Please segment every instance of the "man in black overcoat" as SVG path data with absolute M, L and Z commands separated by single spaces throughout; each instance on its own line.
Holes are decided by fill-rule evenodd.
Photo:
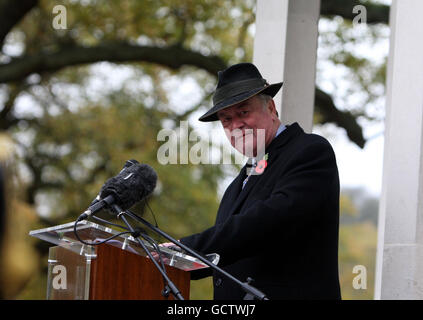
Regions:
M 284 125 L 280 123 L 273 99 L 283 83 L 269 84 L 252 63 L 240 63 L 218 73 L 218 84 L 213 97 L 214 106 L 199 119 L 203 121 L 220 121 L 233 147 L 251 158 L 224 193 L 217 215 L 215 225 L 203 232 L 180 239 L 182 243 L 203 254 L 216 253 L 220 255 L 219 266 L 240 280 L 245 282 L 248 277 L 253 279 L 252 285 L 262 291 L 270 299 L 341 299 L 338 274 L 339 184 L 338 171 L 334 152 L 328 141 L 319 135 L 305 133 L 298 123 Z M 243 299 L 245 293 L 233 281 L 213 272 L 214 299 Z M 212 275 L 212 269 L 208 269 L 192 272 L 192 278 L 196 279 Z

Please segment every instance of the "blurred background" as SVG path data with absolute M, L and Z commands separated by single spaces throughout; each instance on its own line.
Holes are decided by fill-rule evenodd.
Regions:
M 0 299 L 46 299 L 48 244 L 28 235 L 28 231 L 74 221 L 97 194 L 105 180 L 117 174 L 127 159 L 134 159 L 149 164 L 156 170 L 159 178 L 158 186 L 149 201 L 159 227 L 176 238 L 200 231 L 212 225 L 222 193 L 240 168 L 234 165 L 186 164 L 161 165 L 157 159 L 157 151 L 164 141 L 157 141 L 157 133 L 164 128 L 178 130 L 181 121 L 188 121 L 189 129 L 207 133 L 218 128 L 218 124 L 198 123 L 197 118 L 209 109 L 218 71 L 234 63 L 252 61 L 256 0 L 102 0 L 72 0 L 64 1 L 42 0 L 0 0 Z M 386 63 L 389 45 L 389 1 L 322 0 L 319 33 L 314 125 L 313 131 L 326 137 L 335 149 L 341 179 L 340 274 L 343 299 L 373 299 L 378 209 L 382 171 Z M 212 299 L 211 278 L 192 282 L 191 299 Z M 367 271 L 367 289 L 353 289 L 353 267 L 363 265 Z M 354 24 L 353 7 L 359 4 L 366 7 L 366 23 Z M 66 20 L 58 20 L 57 4 L 66 8 Z M 153 221 L 151 214 L 146 212 L 145 219 Z

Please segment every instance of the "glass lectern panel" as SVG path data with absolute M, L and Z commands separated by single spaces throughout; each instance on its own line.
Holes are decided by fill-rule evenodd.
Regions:
M 47 287 L 47 300 L 89 300 L 90 274 L 91 259 L 88 251 L 81 255 L 59 246 L 55 246 L 49 248 Z M 87 251 L 91 250 L 87 247 Z
M 96 257 L 96 253 L 95 246 L 88 246 L 81 243 L 76 237 L 74 233 L 74 222 L 69 223 L 47 228 L 30 231 L 30 235 L 51 243 L 71 251 L 88 259 L 92 259 Z M 165 264 L 185 271 L 190 271 L 209 267 L 196 258 L 178 251 L 164 247 L 160 247 L 163 259 Z M 119 232 L 111 228 L 88 221 L 84 220 L 78 223 L 77 228 L 78 235 L 83 241 L 90 242 L 100 242 L 110 237 L 119 233 Z M 146 253 L 136 239 L 129 235 L 121 235 L 107 242 L 108 244 L 139 255 L 147 257 Z M 219 255 L 213 254 L 206 257 L 214 264 L 218 264 Z M 149 242 L 143 241 L 146 248 L 151 251 L 155 251 L 153 246 Z

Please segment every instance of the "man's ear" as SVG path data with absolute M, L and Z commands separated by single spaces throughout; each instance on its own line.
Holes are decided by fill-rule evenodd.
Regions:
M 275 103 L 273 99 L 270 99 L 268 102 L 267 107 L 271 114 L 276 114 L 277 118 L 279 118 L 278 111 L 277 111 Z

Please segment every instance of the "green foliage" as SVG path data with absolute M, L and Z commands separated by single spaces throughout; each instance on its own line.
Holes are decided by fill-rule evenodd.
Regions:
M 377 236 L 378 199 L 368 194 L 365 189 L 357 188 L 343 188 L 341 195 L 341 208 L 339 240 L 339 269 L 342 298 L 345 300 L 366 300 L 373 299 L 374 293 L 375 271 Z M 359 288 L 355 288 L 353 281 L 360 282 L 365 275 L 366 289 Z M 365 269 L 365 274 L 363 274 L 363 266 Z
M 193 300 L 212 300 L 213 298 L 213 286 L 212 279 L 213 278 L 210 277 L 199 280 L 191 281 L 190 295 L 190 299 Z
M 339 258 L 340 279 L 342 298 L 345 300 L 372 300 L 374 296 L 375 266 L 376 256 L 377 228 L 372 223 L 366 222 L 357 224 L 341 225 L 340 229 Z M 353 273 L 355 266 L 363 266 L 366 268 L 367 284 L 367 289 L 355 289 L 353 285 L 353 279 L 361 274 Z
M 248 27 L 255 21 L 252 12 L 256 2 L 252 0 L 220 0 L 216 1 L 206 0 L 186 0 L 177 2 L 170 0 L 146 0 L 140 1 L 132 0 L 63 1 L 59 3 L 67 8 L 67 26 L 69 31 L 60 30 L 56 31 L 51 29 L 52 9 L 58 3 L 50 0 L 42 0 L 37 8 L 31 11 L 19 28 L 25 35 L 26 50 L 29 54 L 39 48 L 53 50 L 62 45 L 82 44 L 88 46 L 115 40 L 132 43 L 162 45 L 183 45 L 195 50 L 199 50 L 206 54 L 217 54 L 228 60 L 232 60 L 236 48 L 236 59 L 251 58 L 252 39 L 247 32 Z M 39 28 L 32 28 L 35 24 Z M 226 32 L 230 28 L 232 32 Z
M 178 115 L 185 111 L 171 105 L 166 80 L 171 77 L 183 78 L 188 74 L 199 82 L 199 96 L 205 99 L 214 86 L 214 78 L 197 70 L 183 69 L 178 72 L 146 63 L 132 63 L 125 66 L 107 65 L 110 72 L 123 75 L 124 80 L 115 80 L 108 74 L 104 76 L 96 74 L 96 67 L 84 66 L 67 68 L 58 72 L 33 77 L 20 93 L 20 97 L 30 102 L 31 108 L 25 108 L 18 125 L 9 130 L 19 150 L 13 160 L 23 170 L 17 170 L 20 198 L 35 207 L 40 217 L 40 221 L 33 221 L 31 229 L 54 225 L 74 220 L 93 199 L 106 179 L 117 174 L 127 159 L 136 159 L 152 166 L 159 176 L 158 187 L 149 202 L 160 227 L 176 238 L 203 230 L 213 224 L 219 201 L 217 187 L 223 177 L 223 169 L 215 165 L 160 165 L 157 160 L 157 150 L 163 142 L 157 141 L 157 135 L 165 119 L 170 127 L 178 129 Z M 246 57 L 251 51 L 251 37 L 246 31 L 253 21 L 251 13 L 254 1 L 215 1 L 203 0 L 175 2 L 167 0 L 81 1 L 62 1 L 67 10 L 67 30 L 54 30 L 51 25 L 55 1 L 42 0 L 14 29 L 8 45 L 19 45 L 23 53 L 28 55 L 68 48 L 120 41 L 132 44 L 161 46 L 168 45 L 182 46 L 208 54 L 219 54 L 230 61 L 234 56 L 234 52 L 238 47 L 238 59 Z M 41 298 L 37 287 L 45 275 L 46 247 L 34 240 L 35 249 L 40 253 L 39 267 L 35 276 L 20 295 L 21 298 Z M 193 290 L 193 297 L 205 297 L 211 290 L 202 284 L 201 289 Z M 226 32 L 233 25 L 238 32 Z M 146 211 L 141 204 L 139 211 Z
M 13 254 L 2 257 L 10 271 L 1 275 L 2 279 L 10 280 L 6 298 L 43 299 L 45 294 L 47 247 L 34 239 L 28 240 L 27 231 L 74 220 L 93 199 L 106 179 L 117 174 L 127 159 L 136 159 L 152 166 L 158 172 L 159 186 L 149 201 L 160 228 L 177 238 L 200 231 L 213 224 L 219 201 L 217 189 L 224 176 L 223 165 L 160 165 L 157 160 L 157 151 L 162 142 L 157 141 L 157 134 L 164 125 L 176 129 L 180 120 L 186 120 L 210 105 L 210 93 L 215 87 L 215 78 L 202 70 L 186 67 L 175 70 L 145 62 L 123 64 L 101 63 L 89 66 L 71 66 L 58 72 L 33 75 L 20 82 L 0 86 L 2 103 L 14 89 L 18 89 L 13 115 L 19 120 L 7 130 L 18 150 L 10 159 L 12 172 L 16 173 L 13 180 L 14 198 L 10 211 L 16 217 L 33 217 L 24 224 L 9 217 L 10 229 L 20 231 L 8 235 L 5 241 L 7 245 L 16 244 L 20 250 L 10 250 Z M 252 59 L 253 40 L 250 28 L 254 22 L 255 0 L 186 0 L 182 1 L 164 0 L 103 0 L 81 1 L 66 0 L 61 2 L 67 9 L 68 30 L 54 30 L 51 25 L 53 8 L 58 1 L 40 0 L 38 6 L 29 12 L 13 30 L 4 48 L 27 56 L 79 46 L 90 46 L 118 41 L 136 45 L 179 46 L 200 52 L 205 55 L 218 55 L 229 64 Z M 348 22 L 338 21 L 335 32 L 324 33 L 321 37 L 321 45 L 332 48 L 326 57 L 334 64 L 341 64 L 351 69 L 360 89 L 367 93 L 367 102 L 380 96 L 377 90 L 385 78 L 384 65 L 375 65 L 348 49 L 347 42 L 354 44 L 354 34 L 350 36 Z M 351 290 L 352 268 L 355 264 L 363 264 L 371 273 L 374 253 L 375 229 L 371 224 L 341 226 L 340 254 L 343 298 L 371 298 L 371 290 L 364 294 Z M 174 78 L 178 84 L 172 91 L 182 91 L 179 83 L 188 77 L 194 79 L 197 85 L 194 93 L 199 97 L 183 106 L 173 102 L 167 81 Z M 210 279 L 192 282 L 191 299 L 208 299 L 212 297 Z M 354 206 L 345 198 L 342 203 L 344 212 L 355 213 Z M 351 106 L 357 113 L 366 112 L 363 106 Z M 15 262 L 21 259 L 27 268 L 18 269 Z M 11 58 L 1 54 L 2 62 Z M 26 258 L 21 258 L 20 253 L 26 252 Z M 141 212 L 146 209 L 141 206 L 136 209 Z M 150 214 L 143 215 L 150 220 Z
M 387 45 L 389 34 L 389 27 L 385 25 L 373 25 L 367 24 L 353 25 L 351 21 L 338 16 L 331 19 L 322 17 L 320 22 L 322 26 L 319 31 L 319 58 L 317 74 L 317 83 L 329 80 L 333 88 L 330 93 L 334 98 L 339 109 L 351 111 L 355 116 L 368 121 L 379 122 L 384 120 L 383 98 L 386 79 Z M 349 79 L 344 83 L 337 83 L 334 75 L 328 74 L 327 70 L 330 66 L 343 74 L 339 80 Z M 322 70 L 321 65 L 325 65 Z

